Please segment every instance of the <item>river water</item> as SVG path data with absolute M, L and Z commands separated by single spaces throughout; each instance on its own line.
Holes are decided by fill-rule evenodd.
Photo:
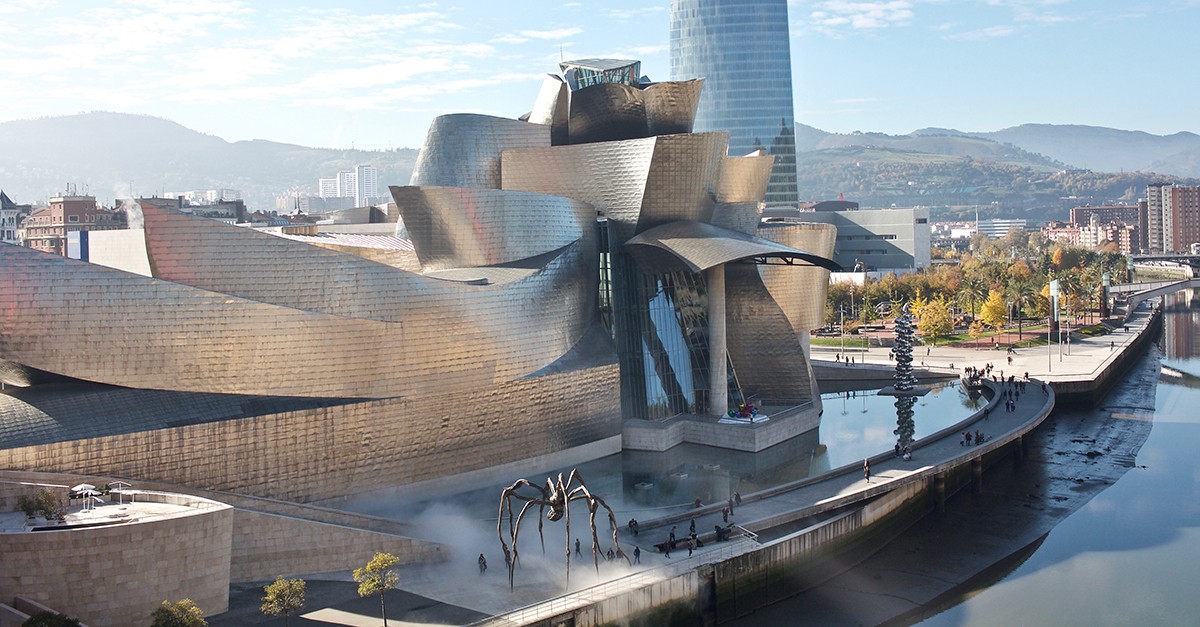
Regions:
M 733 622 L 737 625 L 919 624 L 924 625 L 1200 625 L 1200 596 L 1195 587 L 1200 568 L 1200 303 L 1191 292 L 1177 295 L 1166 304 L 1161 341 L 1093 408 L 1061 408 L 1032 436 L 1026 463 L 988 472 L 982 496 L 961 493 L 948 504 L 946 513 L 929 515 L 879 553 L 821 586 Z

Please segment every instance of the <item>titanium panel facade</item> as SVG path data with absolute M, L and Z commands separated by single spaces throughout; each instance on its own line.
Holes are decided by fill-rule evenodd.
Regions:
M 779 406 L 797 405 L 819 398 L 805 350 L 789 319 L 761 281 L 757 266 L 737 264 L 727 266 L 727 340 L 729 359 L 745 397 L 759 404 Z
M 760 202 L 767 193 L 774 161 L 773 156 L 749 155 L 740 157 L 725 157 L 721 163 L 714 191 L 718 202 L 729 203 Z
M 444 287 L 440 292 L 415 292 L 392 306 L 401 322 L 356 319 L 256 301 L 161 280 L 147 278 L 9 245 L 0 246 L 0 263 L 10 271 L 0 274 L 0 309 L 12 313 L 0 338 L 0 356 L 27 366 L 89 381 L 151 389 L 281 396 L 379 398 L 483 389 L 536 371 L 562 356 L 577 342 L 595 317 L 595 249 L 582 241 L 567 248 L 544 269 L 524 279 L 496 286 L 463 285 L 415 277 Z M 265 290 L 283 300 L 289 291 L 302 294 L 306 291 L 293 280 Z M 362 291 L 373 291 L 370 283 L 362 283 Z M 240 230 L 210 221 L 217 228 Z M 307 296 L 317 302 L 316 289 Z M 220 274 L 220 263 L 209 269 Z
M 475 114 L 451 114 L 436 117 L 433 121 L 416 160 L 409 184 L 416 186 L 448 186 L 500 189 L 500 154 L 502 150 L 520 147 L 551 146 L 551 127 L 511 119 Z
M 571 92 L 569 111 L 569 143 L 579 144 L 649 137 L 645 102 L 641 90 L 636 87 L 613 83 L 599 83 Z
M 795 206 L 798 201 L 795 149 L 795 126 L 787 0 L 672 0 L 670 4 L 670 76 L 673 81 L 701 78 L 706 80 L 704 93 L 700 98 L 695 123 L 695 131 L 728 131 L 730 154 L 745 154 L 762 147 L 776 160 L 766 201 L 769 206 L 784 205 Z
M 390 190 L 425 271 L 509 263 L 544 254 L 571 244 L 585 236 L 591 237 L 596 210 L 590 205 L 559 196 L 512 191 L 450 187 L 404 187 L 390 186 Z
M 826 265 L 826 272 L 831 268 L 827 259 L 768 240 L 721 228 L 711 224 L 692 221 L 675 221 L 641 233 L 628 241 L 624 247 L 647 273 L 657 271 L 700 273 L 710 268 L 752 258 L 773 257 Z
M 759 267 L 760 276 L 772 298 L 778 303 L 790 322 L 795 333 L 802 338 L 811 330 L 824 326 L 826 301 L 830 270 L 816 265 L 801 267 L 787 267 L 764 265 Z M 759 230 L 760 237 L 792 247 L 808 251 L 826 258 L 832 257 L 837 231 L 836 227 L 826 224 L 795 222 L 771 222 L 762 224 Z
M 675 81 L 650 84 L 644 88 L 643 94 L 647 119 L 647 127 L 650 135 L 663 135 L 692 133 L 697 109 L 704 83 L 703 78 L 684 81 Z
M 547 125 L 551 127 L 551 140 L 553 145 L 562 145 L 568 143 L 569 93 L 566 83 L 559 76 L 549 73 L 545 78 L 530 114 L 528 121 L 535 124 Z

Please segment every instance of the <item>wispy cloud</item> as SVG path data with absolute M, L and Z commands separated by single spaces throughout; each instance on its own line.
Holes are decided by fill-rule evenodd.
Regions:
M 947 39 L 962 41 L 975 41 L 984 40 L 1007 36 L 1016 32 L 1016 28 L 1008 25 L 997 25 L 979 29 L 951 34 L 946 36 Z
M 827 0 L 816 3 L 815 8 L 809 15 L 809 23 L 818 30 L 829 33 L 845 27 L 856 29 L 875 29 L 909 24 L 914 16 L 912 2 L 905 0 L 867 1 Z
M 531 40 L 563 40 L 576 35 L 583 33 L 583 29 L 575 27 L 565 28 L 543 30 L 523 30 L 512 33 L 505 34 L 495 37 L 492 41 L 496 43 L 506 43 L 515 44 L 524 43 Z
M 641 18 L 662 13 L 666 10 L 664 6 L 657 5 L 639 8 L 627 9 L 612 9 L 608 11 L 608 15 L 618 20 L 626 21 L 637 18 Z
M 874 97 L 861 97 L 857 98 L 851 98 L 837 99 L 832 101 L 833 104 L 841 105 L 852 104 L 860 104 L 873 103 L 878 101 L 878 99 Z
M 1052 8 L 1067 4 L 1068 0 L 986 0 L 988 5 L 1010 9 L 1013 13 L 1015 21 L 1020 22 L 1039 24 L 1052 24 L 1070 21 L 1076 18 L 1055 12 Z

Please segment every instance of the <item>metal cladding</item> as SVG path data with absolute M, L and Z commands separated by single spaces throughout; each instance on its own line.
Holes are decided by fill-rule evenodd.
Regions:
M 568 143 L 569 91 L 567 86 L 561 77 L 549 73 L 544 80 L 528 119 L 531 123 L 547 125 L 551 127 L 551 140 L 553 145 L 562 145 Z
M 792 268 L 768 265 L 761 265 L 759 269 L 762 280 L 772 297 L 780 306 L 791 322 L 793 329 L 799 336 L 824 325 L 826 300 L 830 269 L 819 265 Z M 760 237 L 791 247 L 809 251 L 827 258 L 832 257 L 837 229 L 834 225 L 789 221 L 776 221 L 762 224 L 758 232 Z
M 557 147 L 505 150 L 503 156 L 503 188 L 565 196 L 590 204 L 607 217 L 619 243 L 643 230 L 675 220 L 708 221 L 711 217 L 711 197 L 708 191 L 725 150 L 725 136 L 722 132 L 669 136 Z
M 569 143 L 579 144 L 649 137 L 645 101 L 640 88 L 614 83 L 599 83 L 571 92 L 569 120 Z
M 673 81 L 650 84 L 643 89 L 648 132 L 652 135 L 662 135 L 692 133 L 697 109 L 704 82 L 704 78 L 682 81 Z
M 591 58 L 561 62 L 559 66 L 571 91 L 580 90 L 592 85 L 605 83 L 635 86 L 640 82 L 640 61 L 602 58 Z
M 0 253 L 8 272 L 0 278 L 0 306 L 15 313 L 0 340 L 0 356 L 31 367 L 90 381 L 150 389 L 290 396 L 378 398 L 484 388 L 535 372 L 562 356 L 578 341 L 594 318 L 596 258 L 593 241 L 584 238 L 556 251 L 537 270 L 503 284 L 465 284 L 421 276 L 352 256 L 209 220 L 146 210 L 147 240 L 158 278 L 151 279 L 7 245 Z M 75 351 L 80 338 L 87 338 L 86 356 Z
M 805 351 L 787 316 L 762 283 L 755 265 L 730 265 L 726 270 L 727 324 L 727 348 L 730 360 L 747 397 L 763 398 L 763 404 L 777 405 L 798 404 L 814 398 L 813 376 Z
M 743 157 L 727 157 L 722 160 L 714 191 L 718 202 L 729 203 L 760 202 L 767 190 L 775 160 L 774 156 L 763 155 L 761 150 Z
M 799 261 L 829 268 L 833 265 L 828 259 L 767 240 L 704 223 L 692 221 L 675 221 L 643 232 L 626 242 L 625 248 L 646 272 L 671 272 L 684 271 L 699 273 L 716 266 L 749 259 L 776 258 L 789 263 Z
M 455 186 L 499 189 L 500 185 L 500 154 L 502 150 L 521 147 L 551 146 L 551 127 L 511 119 L 475 114 L 451 114 L 437 117 L 432 123 L 417 158 L 410 181 L 414 186 Z
M 598 83 L 570 92 L 569 119 L 569 143 L 578 144 L 641 138 L 653 136 L 691 133 L 696 109 L 703 84 L 703 78 L 680 82 L 656 83 L 645 86 L 634 86 L 618 83 Z
M 510 263 L 541 255 L 571 244 L 590 234 L 594 227 L 595 211 L 591 205 L 559 196 L 513 191 L 448 187 L 392 187 L 391 191 L 422 265 L 426 271 Z

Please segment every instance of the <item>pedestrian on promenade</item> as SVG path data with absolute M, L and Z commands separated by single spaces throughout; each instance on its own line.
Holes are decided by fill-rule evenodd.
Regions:
M 673 546 L 676 540 L 676 527 L 673 525 L 670 531 L 669 536 L 669 540 Z
M 634 564 L 640 564 L 640 556 L 641 554 L 640 547 L 635 547 L 633 554 L 634 558 Z
M 734 493 L 734 497 L 735 503 L 739 506 L 741 505 L 742 501 L 740 494 L 737 490 Z
M 1114 350 L 1115 350 L 1115 343 L 1114 341 L 1110 341 L 1110 352 Z
M 695 538 L 694 536 L 691 538 L 689 538 L 688 547 L 688 556 L 691 557 L 695 548 Z
M 667 540 L 669 541 L 663 544 L 663 551 L 666 558 L 670 559 L 670 550 L 674 543 L 673 540 Z
M 689 534 L 694 536 L 696 528 L 695 525 L 695 520 L 693 517 L 690 521 L 689 526 Z
M 866 458 L 864 458 L 863 472 L 865 481 L 869 484 L 870 476 L 870 471 L 869 460 Z
M 486 572 L 487 568 L 487 562 L 485 557 L 483 553 L 481 553 L 478 559 L 478 563 L 480 575 L 482 575 Z
M 575 540 L 575 556 L 580 557 L 581 557 L 581 546 L 580 541 L 577 537 Z
M 732 514 L 733 516 L 734 508 L 734 500 L 732 496 L 728 499 L 728 505 L 727 505 L 731 516 Z

